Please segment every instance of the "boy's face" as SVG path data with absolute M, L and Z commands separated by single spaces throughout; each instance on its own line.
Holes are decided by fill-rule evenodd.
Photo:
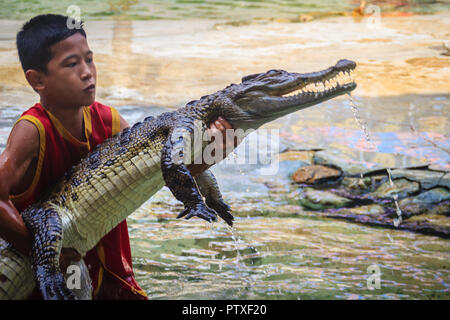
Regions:
M 93 54 L 88 45 L 86 38 L 79 33 L 77 33 L 57 43 L 51 47 L 52 58 L 47 65 L 47 73 L 43 75 L 43 89 L 39 92 L 44 101 L 50 104 L 60 107 L 70 107 L 89 106 L 95 101 L 96 69 L 93 59 Z

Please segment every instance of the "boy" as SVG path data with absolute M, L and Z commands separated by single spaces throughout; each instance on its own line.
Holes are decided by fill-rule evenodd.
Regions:
M 93 59 L 93 54 L 88 45 L 84 28 L 72 29 L 67 28 L 67 17 L 49 14 L 37 16 L 28 21 L 17 35 L 17 46 L 20 60 L 28 83 L 40 95 L 40 102 L 22 114 L 12 129 L 5 150 L 0 156 L 0 237 L 11 243 L 23 254 L 30 255 L 31 237 L 19 213 L 36 201 L 71 167 L 96 146 L 111 136 L 129 126 L 114 108 L 103 105 L 95 101 L 96 69 Z M 127 225 L 125 220 L 101 240 L 97 246 L 86 254 L 84 258 L 88 266 L 92 281 L 94 299 L 147 299 L 146 295 L 134 279 Z M 60 263 L 63 273 L 70 262 L 78 260 L 82 258 L 74 249 L 62 248 Z M 225 138 L 225 130 L 233 128 L 228 122 L 220 118 L 209 126 L 211 131 L 219 130 Z M 209 166 L 203 164 L 188 166 L 194 176 L 203 171 Z M 34 292 L 32 296 L 39 299 L 39 292 Z M 225 151 L 226 144 L 219 143 Z

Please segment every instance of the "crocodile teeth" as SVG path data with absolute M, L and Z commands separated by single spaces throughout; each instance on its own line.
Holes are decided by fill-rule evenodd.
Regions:
M 305 84 L 300 88 L 282 96 L 287 98 L 291 97 L 295 97 L 297 98 L 302 96 L 313 97 L 319 97 L 324 95 L 331 94 L 346 87 L 348 85 L 353 82 L 352 75 L 352 70 L 343 70 L 339 71 L 335 71 L 327 75 L 321 79 L 317 79 L 313 80 L 309 83 Z

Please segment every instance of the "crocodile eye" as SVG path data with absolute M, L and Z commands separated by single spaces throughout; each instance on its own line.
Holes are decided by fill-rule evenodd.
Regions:
M 242 78 L 242 82 L 248 81 L 257 77 L 263 74 L 261 73 L 256 73 L 258 74 L 254 74 L 248 75 Z

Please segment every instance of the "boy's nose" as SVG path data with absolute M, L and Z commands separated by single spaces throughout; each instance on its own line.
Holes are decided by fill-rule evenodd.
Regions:
M 83 65 L 81 77 L 82 80 L 87 80 L 93 77 L 94 72 L 92 68 L 87 64 L 84 62 L 83 61 Z

